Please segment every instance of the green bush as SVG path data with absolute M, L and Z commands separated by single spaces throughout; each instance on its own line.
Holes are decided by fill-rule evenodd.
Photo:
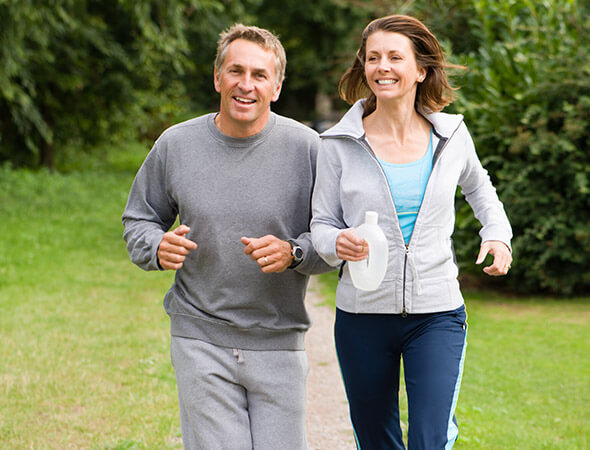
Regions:
M 492 176 L 511 221 L 514 232 L 513 249 L 515 262 L 507 282 L 515 289 L 528 292 L 542 290 L 557 294 L 569 295 L 590 289 L 590 275 L 585 268 L 590 267 L 590 147 L 590 24 L 587 11 L 575 1 L 563 1 L 537 3 L 524 0 L 476 1 L 468 35 L 479 38 L 479 49 L 459 57 L 459 61 L 472 69 L 464 75 L 460 97 L 454 108 L 463 113 L 475 139 L 480 157 Z M 470 267 L 479 241 L 474 238 L 478 226 L 464 202 L 460 202 L 457 213 L 458 223 L 455 237 L 459 259 L 469 261 Z

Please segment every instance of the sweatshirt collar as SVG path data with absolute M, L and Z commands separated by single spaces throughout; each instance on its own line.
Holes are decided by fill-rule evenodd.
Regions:
M 345 135 L 357 139 L 363 138 L 365 134 L 362 121 L 363 115 L 363 104 L 366 99 L 362 99 L 355 102 L 336 125 L 321 134 L 322 137 L 333 137 Z M 463 115 L 459 114 L 450 114 L 438 112 L 437 113 L 421 114 L 433 125 L 435 133 L 440 137 L 448 138 L 453 134 L 463 121 Z
M 218 113 L 211 113 L 208 115 L 207 122 L 208 128 L 212 136 L 224 146 L 238 148 L 246 148 L 255 145 L 266 138 L 272 131 L 277 121 L 277 116 L 272 110 L 268 121 L 263 129 L 258 133 L 249 137 L 241 138 L 234 137 L 223 134 L 217 127 L 214 122 L 215 118 Z

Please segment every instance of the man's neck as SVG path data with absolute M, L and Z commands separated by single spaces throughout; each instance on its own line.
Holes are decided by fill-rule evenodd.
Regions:
M 220 132 L 227 136 L 237 138 L 245 138 L 250 137 L 259 133 L 264 129 L 270 117 L 270 109 L 268 112 L 253 122 L 240 122 L 233 120 L 227 120 L 226 116 L 222 111 L 217 114 L 214 120 L 216 126 Z

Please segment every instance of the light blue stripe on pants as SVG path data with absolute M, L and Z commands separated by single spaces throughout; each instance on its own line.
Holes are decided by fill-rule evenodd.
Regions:
M 309 367 L 305 351 L 256 351 L 219 347 L 200 340 L 171 336 L 171 356 L 176 375 L 179 397 L 183 442 L 185 449 L 196 450 L 274 450 L 278 449 L 293 450 L 303 450 L 307 449 L 305 433 L 305 410 L 306 380 Z

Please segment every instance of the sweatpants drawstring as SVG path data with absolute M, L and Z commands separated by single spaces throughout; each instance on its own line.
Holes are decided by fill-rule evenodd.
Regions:
M 233 356 L 237 358 L 237 362 L 239 363 L 243 363 L 244 361 L 243 353 L 241 349 L 238 349 L 234 348 L 233 351 Z

